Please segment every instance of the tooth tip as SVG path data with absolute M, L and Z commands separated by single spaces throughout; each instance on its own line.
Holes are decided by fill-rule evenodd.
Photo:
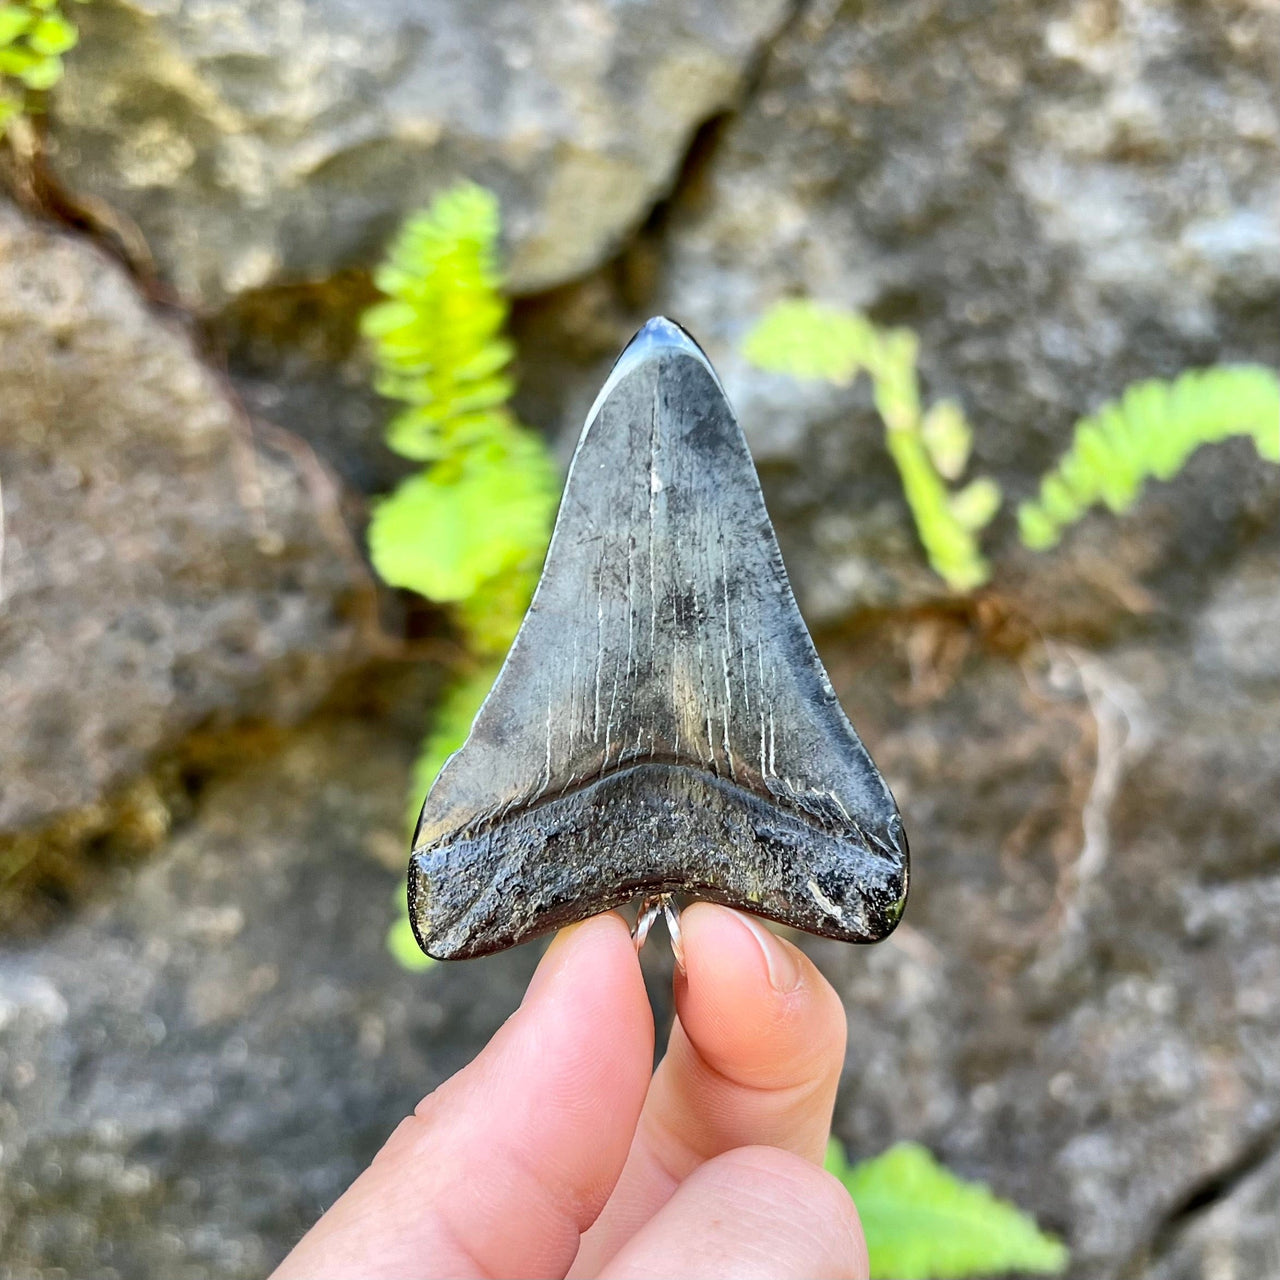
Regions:
M 626 352 L 638 356 L 664 354 L 680 351 L 705 361 L 706 357 L 688 333 L 677 324 L 664 316 L 655 316 L 646 322 L 629 343 Z
M 719 378 L 705 353 L 697 343 L 680 325 L 664 316 L 655 316 L 648 320 L 635 334 L 617 359 L 609 376 L 596 398 L 586 419 L 589 424 L 613 390 L 631 373 L 650 362 L 678 355 L 688 356 L 703 365 L 723 396 L 724 390 Z

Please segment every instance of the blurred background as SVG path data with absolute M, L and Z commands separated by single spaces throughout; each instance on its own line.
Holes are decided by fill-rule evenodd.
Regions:
M 846 1000 L 852 1035 L 835 1127 L 853 1158 L 910 1138 L 1029 1210 L 1070 1244 L 1077 1278 L 1280 1277 L 1280 471 L 1243 435 L 1204 447 L 1120 515 L 1091 509 L 1050 552 L 1024 546 L 1014 512 L 1071 443 L 1073 425 L 1136 381 L 1227 363 L 1280 367 L 1280 10 L 1269 0 L 525 0 L 96 0 L 64 11 L 80 30 L 59 84 L 26 84 L 0 167 L 0 1276 L 252 1277 L 270 1269 L 426 1090 L 468 1061 L 518 1001 L 539 949 L 409 973 L 386 946 L 403 880 L 412 764 L 467 645 L 449 613 L 379 582 L 363 550 L 372 503 L 416 469 L 383 441 L 389 413 L 358 318 L 379 297 L 370 274 L 405 218 L 463 179 L 498 197 L 515 356 L 513 409 L 563 465 L 610 362 L 640 322 L 660 312 L 685 323 L 716 363 L 750 440 L 798 599 L 845 707 L 900 800 L 915 863 L 906 923 L 875 949 L 802 941 Z M 964 406 L 976 472 L 996 480 L 1007 501 L 981 535 L 989 580 L 957 591 L 930 569 L 867 382 L 792 378 L 746 359 L 744 338 L 785 297 L 809 297 L 915 333 L 922 396 Z M 662 1018 L 671 957 L 651 945 L 644 958 Z

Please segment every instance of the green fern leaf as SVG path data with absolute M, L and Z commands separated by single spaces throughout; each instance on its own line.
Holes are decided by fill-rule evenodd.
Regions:
M 77 44 L 78 29 L 58 11 L 57 0 L 17 0 L 17 3 L 0 3 L 0 137 L 4 136 L 10 123 L 32 104 L 28 91 L 46 91 L 54 87 L 62 77 L 64 68 L 61 56 Z
M 397 453 L 428 465 L 375 507 L 368 532 L 371 559 L 384 580 L 450 606 L 472 652 L 488 661 L 450 689 L 441 702 L 414 771 L 412 802 L 416 807 L 450 754 L 460 746 L 526 611 L 548 540 L 558 487 L 554 466 L 542 440 L 519 425 L 507 407 L 515 385 L 507 370 L 515 349 L 503 332 L 507 315 L 496 251 L 500 228 L 498 203 L 491 193 L 469 184 L 447 191 L 404 225 L 374 279 L 386 297 L 362 316 L 362 330 L 375 351 L 377 390 L 404 405 L 387 427 L 386 441 Z M 387 945 L 399 962 L 412 969 L 425 967 L 404 910 L 387 935 Z
M 751 330 L 743 344 L 743 354 L 757 368 L 802 379 L 816 379 L 842 386 L 851 384 L 861 369 L 867 367 L 876 339 L 875 329 L 864 317 L 844 309 L 805 299 L 791 299 L 774 304 Z
M 20 4 L 0 6 L 0 48 L 7 47 L 33 27 L 36 21 L 35 13 L 25 6 Z
M 887 447 L 897 467 L 916 528 L 932 568 L 953 591 L 968 592 L 987 582 L 991 569 L 979 549 L 975 533 L 991 521 L 1001 500 L 1000 489 L 989 479 L 976 480 L 953 496 L 946 482 L 958 480 L 968 462 L 973 435 L 958 404 L 942 400 L 922 413 L 916 365 L 919 344 L 914 334 L 904 329 L 881 330 L 860 314 L 798 298 L 776 304 L 757 322 L 744 341 L 743 354 L 760 369 L 847 386 L 864 370 L 871 380 L 874 402 L 885 426 Z
M 994 481 L 986 477 L 979 477 L 951 495 L 949 505 L 952 515 L 961 526 L 971 532 L 980 531 L 996 516 L 1001 500 L 1001 491 Z
M 388 299 L 370 308 L 362 318 L 362 331 L 373 342 L 379 369 L 376 385 L 380 393 L 417 407 L 421 413 L 402 415 L 388 441 L 395 450 L 417 460 L 432 459 L 447 450 L 452 430 L 465 425 L 468 416 L 504 406 L 514 386 L 503 372 L 513 356 L 513 346 L 502 334 L 508 313 L 496 257 L 500 223 L 497 198 L 477 185 L 463 184 L 441 194 L 426 211 L 410 218 L 391 247 L 388 259 L 375 273 L 375 283 Z
M 34 25 L 27 38 L 32 49 L 39 54 L 53 56 L 62 54 L 74 47 L 78 40 L 78 29 L 60 14 L 52 13 L 42 18 Z
M 967 466 L 972 446 L 972 434 L 961 407 L 952 400 L 937 401 L 925 414 L 921 424 L 921 431 L 929 456 L 939 473 L 950 482 L 958 480 Z
M 35 55 L 35 61 L 24 69 L 16 72 L 17 77 L 26 88 L 37 91 L 46 91 L 54 87 L 60 80 L 63 74 L 63 63 L 59 57 L 53 56 Z
M 914 1143 L 898 1143 L 879 1156 L 849 1167 L 838 1142 L 831 1140 L 826 1167 L 844 1183 L 857 1206 L 868 1245 L 872 1280 L 959 1280 L 1018 1272 L 1056 1275 L 1066 1268 L 1069 1256 L 1063 1243 L 1040 1231 L 1032 1219 L 979 1184 L 964 1182 L 937 1163 L 926 1149 Z
M 1264 460 L 1280 463 L 1280 378 L 1269 368 L 1245 365 L 1187 371 L 1171 382 L 1151 380 L 1130 386 L 1117 402 L 1110 402 L 1076 425 L 1072 447 L 1041 483 L 1037 499 L 1021 503 L 1017 516 L 1023 544 L 1038 550 L 1056 545 L 1065 529 L 1080 519 L 1091 506 L 1101 503 L 1117 514 L 1127 511 L 1139 497 L 1147 479 L 1167 480 L 1178 474 L 1198 447 L 1236 436 L 1250 437 Z
M 412 405 L 396 415 L 388 425 L 386 435 L 388 445 L 403 456 L 418 461 L 435 461 L 462 453 L 506 434 L 514 422 L 504 409 L 481 409 L 477 411 L 463 411 L 457 403 L 448 406 L 432 405 Z
M 542 548 L 556 499 L 554 477 L 543 445 L 529 433 L 513 431 L 502 454 L 473 453 L 455 465 L 444 462 L 406 480 L 374 509 L 368 535 L 371 558 L 380 576 L 391 585 L 406 588 L 440 603 L 464 601 L 487 581 L 524 563 L 533 548 Z
M 23 44 L 14 43 L 0 49 L 0 74 L 17 77 L 21 77 L 42 61 L 41 57 Z

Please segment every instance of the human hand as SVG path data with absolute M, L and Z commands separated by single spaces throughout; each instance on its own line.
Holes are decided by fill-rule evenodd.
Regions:
M 866 1250 L 856 1213 L 845 1189 L 821 1168 L 844 1051 L 845 1017 L 839 998 L 804 954 L 747 916 L 699 902 L 681 915 L 685 966 L 674 982 L 677 1014 L 666 1055 L 651 1079 L 655 1027 L 627 925 L 614 913 L 562 930 L 539 965 L 522 1004 L 472 1063 L 427 1097 L 396 1130 L 369 1166 L 282 1263 L 273 1280 L 484 1276 L 866 1278 Z

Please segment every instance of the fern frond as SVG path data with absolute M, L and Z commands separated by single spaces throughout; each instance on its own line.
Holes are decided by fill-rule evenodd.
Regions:
M 794 378 L 823 380 L 838 386 L 851 385 L 860 371 L 868 367 L 876 336 L 875 327 L 857 312 L 807 299 L 790 299 L 776 303 L 759 320 L 744 340 L 743 353 L 747 360 L 763 371 L 785 374 Z
M 466 601 L 491 579 L 516 568 L 544 546 L 556 499 L 555 478 L 543 442 L 525 430 L 513 429 L 503 437 L 501 448 L 471 451 L 458 459 L 448 459 L 402 482 L 395 492 L 375 507 L 367 535 L 373 565 L 385 581 L 443 603 Z
M 791 299 L 772 306 L 749 332 L 742 347 L 745 357 L 759 369 L 847 386 L 863 371 L 871 380 L 874 402 L 886 428 L 886 444 L 898 470 L 916 528 L 932 568 L 955 591 L 971 591 L 989 580 L 990 568 L 979 548 L 976 535 L 994 517 L 1001 501 L 1000 489 L 989 479 L 976 480 L 953 495 L 947 484 L 960 478 L 969 460 L 973 434 L 958 403 L 943 400 L 922 412 L 916 366 L 918 344 L 914 334 L 904 329 L 883 330 L 859 313 L 804 299 Z
M 930 462 L 922 441 L 914 431 L 899 428 L 886 431 L 886 444 L 899 472 L 905 496 L 913 516 L 919 538 L 933 569 L 953 591 L 966 592 L 983 585 L 990 578 L 990 567 L 978 548 L 974 529 L 957 517 L 946 485 Z
M 439 195 L 427 210 L 409 217 L 374 277 L 387 298 L 364 312 L 361 329 L 373 344 L 379 391 L 405 405 L 387 426 L 387 444 L 406 457 L 431 464 L 376 506 L 367 535 L 375 568 L 387 582 L 469 610 L 463 621 L 485 653 L 498 651 L 500 634 L 511 639 L 528 602 L 527 566 L 541 558 L 548 537 L 557 484 L 550 458 L 540 439 L 519 425 L 506 406 L 514 385 L 506 370 L 515 349 L 503 331 L 508 312 L 497 255 L 500 220 L 496 197 L 474 184 L 462 184 Z M 481 592 L 489 602 L 482 612 L 467 603 Z
M 1152 379 L 1129 387 L 1118 401 L 1110 402 L 1077 424 L 1070 449 L 1041 482 L 1038 498 L 1021 503 L 1018 512 L 1020 536 L 1026 546 L 1038 550 L 1056 545 L 1064 530 L 1098 502 L 1116 513 L 1124 513 L 1138 500 L 1147 479 L 1168 480 L 1177 474 L 1200 446 L 1235 436 L 1251 437 L 1261 457 L 1280 464 L 1280 379 L 1274 371 L 1260 366 L 1241 365 L 1187 371 L 1170 382 Z
M 515 350 L 503 333 L 508 313 L 497 256 L 500 221 L 497 200 L 489 191 L 467 183 L 439 195 L 429 208 L 408 220 L 373 279 L 388 299 L 368 309 L 362 319 L 362 332 L 373 342 L 379 370 L 375 384 L 380 393 L 413 406 L 397 418 L 387 441 L 397 452 L 416 460 L 431 460 L 455 448 L 460 436 L 479 432 L 511 395 L 514 383 L 505 371 Z
M 496 253 L 501 221 L 493 194 L 469 183 L 446 192 L 405 224 L 374 279 L 386 297 L 362 316 L 362 330 L 374 348 L 377 390 L 403 404 L 386 429 L 387 444 L 401 455 L 428 464 L 375 506 L 368 532 L 371 560 L 383 580 L 450 606 L 471 650 L 486 661 L 448 689 L 414 769 L 412 803 L 418 805 L 448 756 L 461 745 L 529 605 L 549 537 L 559 485 L 551 458 L 541 438 L 519 424 L 507 406 L 515 384 L 507 371 L 515 349 L 503 332 L 508 312 Z M 403 903 L 400 917 L 387 934 L 388 948 L 404 967 L 424 968 Z
M 27 91 L 46 91 L 54 87 L 64 74 L 62 56 L 78 42 L 78 29 L 59 11 L 56 0 L 11 0 L 0 5 L 0 138 L 4 135 L 9 124 L 24 112 L 29 102 Z
M 872 1280 L 953 1280 L 1017 1273 L 1056 1274 L 1064 1270 L 1070 1257 L 1062 1242 L 1040 1231 L 1032 1219 L 979 1184 L 962 1181 L 938 1163 L 924 1147 L 914 1143 L 898 1143 L 879 1156 L 849 1167 L 839 1143 L 832 1139 L 825 1167 L 845 1184 L 858 1210 L 868 1247 Z

